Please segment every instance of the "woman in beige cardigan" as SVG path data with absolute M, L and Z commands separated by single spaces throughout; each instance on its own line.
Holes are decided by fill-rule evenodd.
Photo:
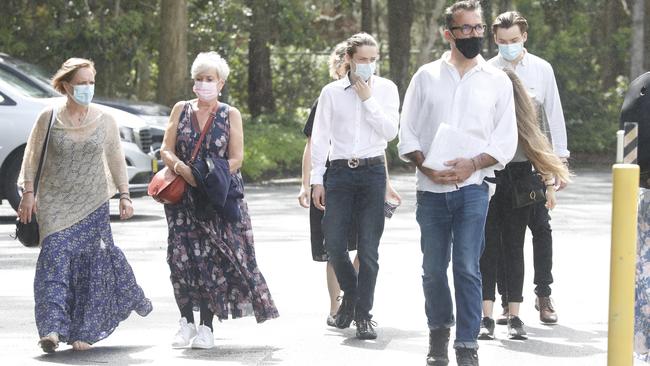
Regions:
M 108 200 L 119 190 L 120 194 L 119 210 L 121 219 L 128 219 L 134 214 L 129 195 L 125 162 L 116 121 L 109 113 L 90 103 L 94 94 L 95 70 L 92 61 L 72 57 L 65 62 L 53 78 L 52 85 L 67 97 L 64 104 L 44 109 L 33 128 L 25 150 L 19 183 L 24 192 L 17 212 L 21 222 L 29 222 L 34 214 L 39 224 L 41 250 L 37 262 L 34 286 L 36 323 L 40 338 L 39 344 L 45 352 L 54 352 L 60 340 L 71 344 L 74 350 L 86 350 L 94 343 L 110 335 L 120 322 L 128 317 L 132 310 L 145 317 L 152 309 L 151 303 L 137 284 L 131 268 L 121 250 L 114 245 L 110 225 Z M 48 128 L 52 120 L 52 125 L 38 186 L 37 197 L 34 196 L 35 179 Z

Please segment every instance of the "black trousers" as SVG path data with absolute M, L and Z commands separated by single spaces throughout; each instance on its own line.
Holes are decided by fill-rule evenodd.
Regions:
M 550 224 L 551 217 L 544 203 L 533 205 L 528 224 L 532 234 L 533 253 L 534 261 L 534 284 L 536 285 L 535 292 L 537 296 L 547 297 L 551 295 L 551 291 L 550 284 L 553 283 L 552 268 L 552 232 Z
M 498 181 L 495 193 L 490 202 L 485 231 L 485 248 L 481 258 L 480 265 L 482 277 L 482 290 L 483 300 L 495 301 L 495 286 L 499 283 L 499 291 L 502 295 L 502 301 L 509 302 L 523 302 L 524 258 L 523 249 L 526 229 L 532 209 L 532 205 L 513 209 L 512 196 L 512 186 L 508 177 L 515 179 L 530 173 L 532 167 L 529 162 L 518 162 L 508 164 L 504 170 L 496 173 Z

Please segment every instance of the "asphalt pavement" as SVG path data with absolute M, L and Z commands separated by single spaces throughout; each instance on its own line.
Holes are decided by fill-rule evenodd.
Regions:
M 134 199 L 136 216 L 129 221 L 111 220 L 115 242 L 126 254 L 141 286 L 154 305 L 154 311 L 144 319 L 133 313 L 110 337 L 85 352 L 74 352 L 64 344 L 55 354 L 44 355 L 37 345 L 38 338 L 34 321 L 33 278 L 38 249 L 25 248 L 9 236 L 14 228 L 14 213 L 5 201 L 0 207 L 0 356 L 2 365 L 41 365 L 48 363 L 71 365 L 201 364 L 230 365 L 424 365 L 428 339 L 421 282 L 421 257 L 418 226 L 415 220 L 415 178 L 410 174 L 396 174 L 392 182 L 402 196 L 403 203 L 386 225 L 380 248 L 380 266 L 373 312 L 379 336 L 375 341 L 356 340 L 354 327 L 342 331 L 325 325 L 329 304 L 325 281 L 325 265 L 311 261 L 307 210 L 297 204 L 298 180 L 274 184 L 246 186 L 246 193 L 253 224 L 258 264 L 266 279 L 280 313 L 280 318 L 257 325 L 252 317 L 215 323 L 215 348 L 209 350 L 171 349 L 170 342 L 177 329 L 179 316 L 174 300 L 165 258 L 167 230 L 162 206 L 148 197 Z M 521 317 L 529 334 L 528 341 L 507 340 L 506 326 L 497 326 L 495 341 L 480 341 L 480 365 L 589 366 L 606 365 L 611 205 L 611 173 L 607 168 L 598 170 L 578 169 L 574 182 L 558 195 L 558 206 L 552 213 L 554 245 L 553 296 L 559 316 L 559 324 L 551 326 L 540 324 L 535 308 L 532 278 L 532 249 L 528 232 L 525 252 L 527 265 Z M 116 201 L 111 201 L 111 212 L 116 213 Z

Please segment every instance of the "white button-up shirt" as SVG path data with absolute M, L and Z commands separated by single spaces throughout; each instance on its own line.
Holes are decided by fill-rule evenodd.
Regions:
M 370 80 L 372 96 L 363 102 L 352 87 L 348 76 L 325 86 L 322 90 L 318 102 L 311 139 L 311 184 L 323 184 L 323 176 L 326 170 L 326 162 L 328 158 L 332 160 L 339 159 L 365 158 L 383 155 L 388 142 L 396 137 L 398 131 L 399 115 L 399 95 L 396 85 L 390 80 L 373 75 Z
M 448 50 L 440 59 L 422 66 L 412 78 L 406 93 L 401 116 L 400 140 L 398 147 L 400 156 L 404 158 L 406 154 L 419 150 L 427 157 L 440 123 L 445 123 L 471 136 L 486 142 L 485 152 L 497 160 L 497 164 L 484 168 L 473 174 L 458 187 L 482 183 L 484 176 L 494 176 L 494 170 L 501 170 L 512 158 L 516 150 L 518 139 L 512 83 L 505 73 L 490 65 L 480 56 L 478 64 L 464 74 L 462 78 L 454 66 L 449 61 L 450 54 Z M 443 185 L 435 183 L 416 168 L 417 190 L 441 193 L 456 190 L 456 185 Z
M 567 136 L 564 116 L 554 73 L 552 66 L 548 62 L 541 58 L 525 51 L 524 57 L 514 66 L 500 55 L 494 57 L 487 62 L 501 69 L 507 67 L 513 69 L 528 91 L 530 96 L 541 106 L 548 122 L 550 134 L 554 151 L 560 158 L 569 157 L 570 153 L 567 146 Z

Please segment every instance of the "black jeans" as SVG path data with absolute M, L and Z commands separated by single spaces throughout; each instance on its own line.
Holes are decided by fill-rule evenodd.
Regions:
M 373 303 L 375 286 L 378 270 L 378 248 L 384 227 L 384 204 L 386 184 L 385 164 L 353 168 L 336 166 L 328 168 L 325 189 L 326 208 L 322 223 L 327 252 L 337 277 L 338 282 L 346 297 L 350 297 L 356 301 L 355 319 L 369 319 Z M 360 264 L 358 275 L 350 261 L 347 247 L 351 220 L 356 215 L 358 226 L 358 256 Z
M 539 203 L 531 206 L 528 224 L 528 228 L 530 229 L 533 236 L 532 240 L 533 248 L 534 273 L 535 295 L 543 297 L 547 297 L 551 295 L 551 291 L 550 284 L 553 283 L 552 268 L 552 232 L 550 224 L 551 219 L 549 212 L 544 203 Z M 501 305 L 505 308 L 508 302 L 506 296 L 505 273 L 501 266 L 499 269 L 497 285 L 499 294 L 501 294 Z
M 537 296 L 546 297 L 551 296 L 551 291 L 550 284 L 553 283 L 552 268 L 552 232 L 550 224 L 551 219 L 549 212 L 544 203 L 540 203 L 533 206 L 531 212 L 528 224 L 532 234 L 533 253 L 534 261 L 534 284 L 536 285 L 535 292 Z
M 523 302 L 524 256 L 523 251 L 526 227 L 529 221 L 532 205 L 513 209 L 512 188 L 508 175 L 515 179 L 526 174 L 530 174 L 531 166 L 529 162 L 508 163 L 505 169 L 497 173 L 498 182 L 494 196 L 491 198 L 486 222 L 485 235 L 485 248 L 480 261 L 482 278 L 482 290 L 483 300 L 495 301 L 495 286 L 499 283 L 499 291 L 502 295 L 502 301 L 509 302 Z M 507 170 L 511 174 L 506 174 Z

